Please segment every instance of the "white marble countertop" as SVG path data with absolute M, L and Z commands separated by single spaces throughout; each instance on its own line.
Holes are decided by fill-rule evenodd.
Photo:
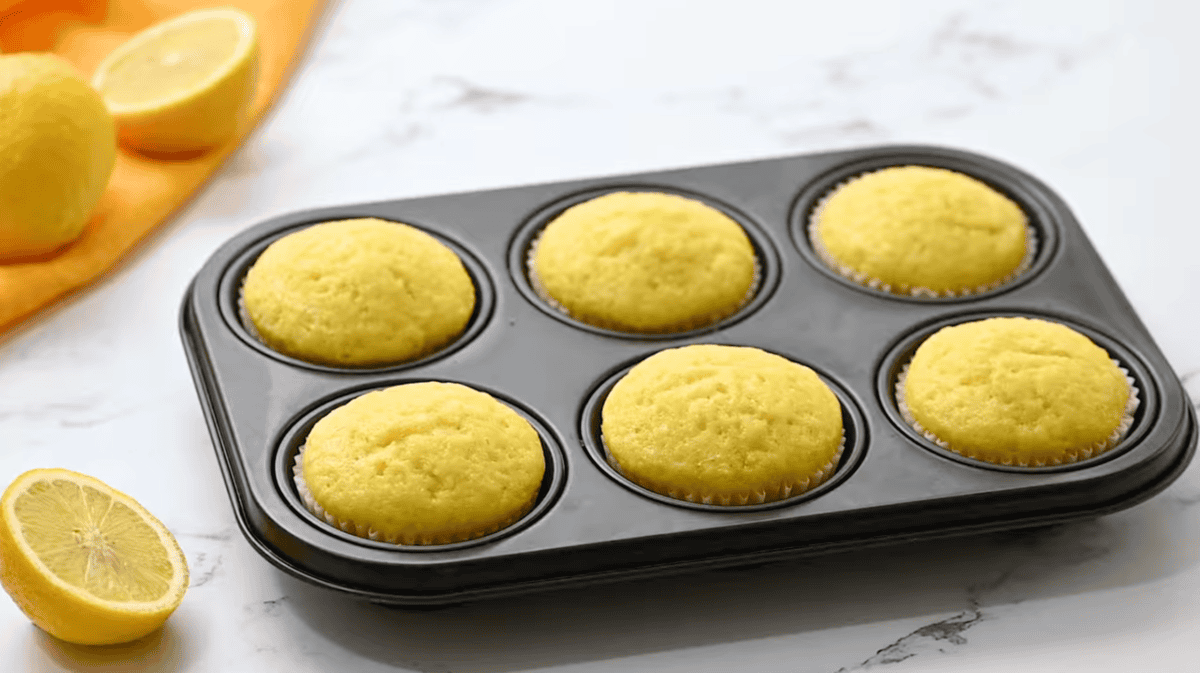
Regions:
M 1191 395 L 1200 400 L 1200 227 L 1196 227 L 1193 152 L 1200 150 L 1197 9 L 1182 3 L 923 0 L 832 3 L 761 1 L 346 0 L 332 5 L 292 86 L 274 112 L 198 197 L 132 260 L 99 286 L 45 313 L 0 344 L 0 483 L 34 467 L 64 466 L 96 476 L 136 497 L 173 529 L 187 555 L 193 579 L 187 598 L 162 632 L 130 646 L 94 649 L 62 645 L 31 626 L 11 602 L 0 597 L 0 666 L 4 671 L 513 671 L 517 670 L 772 671 L 1196 671 L 1200 622 L 1200 481 L 1195 466 L 1163 493 L 1122 513 L 1054 528 L 905 545 L 753 568 L 550 593 L 430 611 L 393 611 L 295 581 L 256 555 L 236 525 L 177 333 L 177 312 L 186 284 L 217 245 L 256 222 L 297 209 L 891 143 L 941 144 L 988 154 L 1032 172 L 1064 196 Z

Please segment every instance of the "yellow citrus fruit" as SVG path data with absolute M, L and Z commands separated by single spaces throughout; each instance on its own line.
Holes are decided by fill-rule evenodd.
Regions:
M 188 585 L 186 560 L 169 530 L 133 499 L 94 478 L 63 469 L 38 469 L 21 474 L 0 497 L 0 582 L 19 607 L 39 627 L 63 641 L 88 645 L 117 644 L 140 638 L 160 627 L 181 601 Z
M 0 259 L 34 256 L 51 252 L 78 237 L 107 186 L 116 158 L 115 124 L 99 95 L 66 60 L 51 54 L 18 53 L 0 56 Z
M 164 153 L 201 151 L 220 145 L 231 139 L 246 120 L 257 80 L 259 56 L 257 26 L 253 17 L 235 8 L 214 8 L 188 12 L 145 29 L 112 51 L 95 71 L 92 84 L 103 96 L 117 123 L 120 143 L 139 150 Z

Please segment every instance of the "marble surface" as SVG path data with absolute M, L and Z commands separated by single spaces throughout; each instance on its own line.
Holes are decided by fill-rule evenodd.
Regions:
M 882 143 L 935 143 L 976 151 L 1011 162 L 1046 181 L 1066 199 L 1195 401 L 1200 398 L 1200 231 L 1194 217 L 1198 42 L 1192 33 L 1200 8 L 1174 2 L 913 0 L 846 3 L 631 0 L 578 3 L 549 0 L 345 0 L 332 4 L 293 85 L 268 120 L 176 220 L 107 281 L 41 316 L 0 343 L 0 483 L 34 467 L 64 466 L 94 475 L 138 498 L 176 533 L 192 568 L 191 591 L 163 631 L 128 647 L 84 648 L 61 644 L 32 627 L 10 601 L 0 598 L 0 668 L 6 671 L 516 671 L 948 671 L 1195 670 L 1200 621 L 1200 479 L 1194 466 L 1163 494 L 1123 512 L 1083 523 L 855 552 L 760 567 L 560 592 L 430 611 L 395 610 L 366 604 L 292 580 L 257 556 L 237 528 L 182 351 L 175 321 L 185 286 L 210 253 L 227 238 L 265 218 L 302 208 L 766 157 Z

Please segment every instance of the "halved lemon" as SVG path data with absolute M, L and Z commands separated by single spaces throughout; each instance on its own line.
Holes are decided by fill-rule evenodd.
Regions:
M 181 602 L 189 581 L 185 557 L 168 529 L 133 499 L 90 476 L 62 469 L 36 469 L 20 475 L 0 497 L 0 582 L 15 602 L 36 625 L 57 638 L 77 644 L 94 645 L 123 643 L 140 638 L 160 627 Z
M 91 85 L 101 93 L 117 124 L 119 141 L 125 146 L 152 152 L 191 152 L 213 148 L 229 141 L 246 120 L 256 87 L 259 55 L 257 24 L 252 16 L 238 9 L 222 7 L 188 12 L 145 29 L 114 50 L 96 69 Z

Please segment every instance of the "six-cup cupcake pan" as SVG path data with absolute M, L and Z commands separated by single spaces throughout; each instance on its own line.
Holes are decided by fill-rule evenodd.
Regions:
M 1046 186 L 1018 169 L 975 154 L 945 148 L 894 146 L 319 209 L 280 216 L 252 227 L 223 245 L 201 269 L 183 299 L 181 335 L 234 509 L 245 537 L 268 561 L 303 580 L 380 602 L 415 605 L 450 603 L 570 585 L 742 564 L 894 541 L 1045 524 L 1109 513 L 1138 503 L 1166 487 L 1190 461 L 1198 439 L 1194 414 L 1180 383 L 1064 203 Z M 306 511 L 291 476 L 294 459 L 311 426 L 330 410 L 370 390 L 413 381 L 454 381 L 490 393 L 528 419 L 540 435 L 548 467 L 535 509 L 514 525 L 480 539 L 445 545 L 403 546 L 363 539 L 336 529 Z M 834 475 L 820 487 L 784 501 L 744 506 L 705 505 L 664 497 L 627 481 L 606 462 L 598 424 L 605 395 L 631 365 L 662 349 L 697 343 L 755 346 L 815 369 L 842 403 L 846 448 Z M 1026 468 L 984 464 L 940 448 L 904 423 L 893 395 L 896 376 L 922 340 L 943 326 L 999 315 L 1039 317 L 1063 323 L 1088 336 L 1128 370 L 1142 396 L 1132 428 L 1118 446 L 1096 457 L 1065 466 Z M 239 290 L 247 269 L 271 241 L 316 222 L 374 216 L 419 227 L 458 253 L 477 288 L 477 306 L 461 337 L 429 357 L 396 366 L 351 370 L 311 364 L 274 352 L 256 339 L 239 309 Z M 719 208 L 743 226 L 757 252 L 761 276 L 754 296 L 736 314 L 702 329 L 670 335 L 630 335 L 579 323 L 544 301 L 529 283 L 528 248 L 548 221 L 571 205 L 617 189 L 676 193 Z M 829 189 L 854 175 L 888 166 L 912 164 L 948 168 L 982 180 L 1021 205 L 1040 242 L 1029 269 L 1013 281 L 988 292 L 960 298 L 905 297 L 858 285 L 831 270 L 815 254 L 806 232 L 809 215 Z

